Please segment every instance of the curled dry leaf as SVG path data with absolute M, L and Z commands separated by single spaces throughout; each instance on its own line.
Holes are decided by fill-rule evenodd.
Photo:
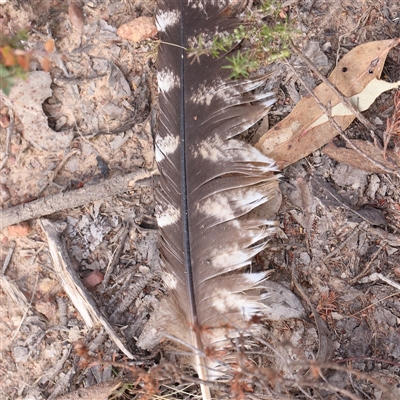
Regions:
M 318 105 L 316 101 L 311 95 L 307 95 L 299 102 L 289 116 L 284 119 L 263 135 L 255 146 L 266 155 L 274 159 L 281 168 L 285 167 L 310 154 L 327 143 L 338 134 L 336 130 L 330 123 Z M 400 43 L 400 38 L 380 41 L 370 42 L 356 47 L 344 56 L 328 78 L 346 97 L 350 98 L 354 105 L 364 110 L 368 108 L 376 98 L 383 92 L 399 86 L 400 82 L 394 85 L 379 80 L 386 57 L 389 51 Z M 355 118 L 353 114 L 342 105 L 339 99 L 324 82 L 315 89 L 314 93 L 325 106 L 331 109 L 333 117 L 342 129 L 346 129 Z

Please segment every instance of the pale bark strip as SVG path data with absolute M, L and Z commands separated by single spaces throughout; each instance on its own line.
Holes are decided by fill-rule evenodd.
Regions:
M 82 188 L 45 197 L 30 202 L 6 209 L 0 211 L 0 230 L 12 225 L 24 221 L 49 215 L 67 209 L 78 207 L 97 200 L 122 193 L 135 186 L 136 182 L 151 177 L 152 173 L 146 170 L 140 170 L 121 176 L 119 175 L 94 185 L 88 185 Z
M 11 299 L 14 304 L 21 310 L 23 314 L 27 313 L 29 309 L 29 303 L 25 296 L 15 283 L 8 279 L 8 277 L 0 274 L 0 287 L 5 293 L 9 299 Z
M 72 266 L 69 256 L 64 243 L 61 237 L 65 227 L 60 224 L 53 223 L 46 219 L 41 219 L 40 224 L 46 235 L 51 255 L 53 262 L 53 266 L 57 279 L 71 300 L 71 301 L 80 314 L 88 328 L 92 328 L 96 326 L 102 325 L 110 337 L 118 347 L 128 358 L 133 359 L 134 357 L 130 351 L 125 346 L 119 338 L 106 318 L 102 315 L 93 299 L 90 296 L 82 283 L 80 278 Z

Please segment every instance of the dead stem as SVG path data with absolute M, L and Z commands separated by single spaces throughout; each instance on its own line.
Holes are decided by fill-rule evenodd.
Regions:
M 40 198 L 29 203 L 22 204 L 6 209 L 0 211 L 0 228 L 3 229 L 14 224 L 31 219 L 37 218 L 67 209 L 78 207 L 97 200 L 122 193 L 134 187 L 136 183 L 151 177 L 153 173 L 146 170 L 139 170 L 122 176 L 118 175 L 94 185 L 88 185 L 82 188 Z

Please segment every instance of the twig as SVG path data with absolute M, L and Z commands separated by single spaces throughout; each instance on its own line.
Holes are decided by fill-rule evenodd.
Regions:
M 329 121 L 336 130 L 342 139 L 354 150 L 359 154 L 372 163 L 375 167 L 379 167 L 383 171 L 390 174 L 395 173 L 395 171 L 386 167 L 385 165 L 375 160 L 352 143 L 352 141 L 348 139 L 336 121 L 331 115 L 330 111 L 319 99 L 312 90 L 305 82 L 290 63 L 286 62 L 288 66 L 295 74 L 297 78 L 303 85 L 314 99 L 316 100 L 317 104 L 322 111 L 327 115 Z M 400 177 L 400 173 L 396 173 L 399 177 Z
M 387 244 L 387 243 L 385 240 L 380 247 L 378 249 L 372 256 L 361 272 L 356 276 L 349 281 L 350 284 L 354 284 L 355 283 L 361 278 L 365 276 L 369 271 L 369 268 L 370 270 L 372 264 L 384 248 Z
M 8 160 L 10 154 L 11 146 L 11 141 L 14 125 L 14 114 L 13 112 L 12 103 L 2 95 L 4 102 L 8 108 L 8 112 L 10 121 L 9 120 L 9 125 L 6 130 L 7 134 L 6 139 L 6 144 L 4 158 L 1 163 L 0 166 L 0 170 L 2 170 L 6 164 Z
M 14 241 L 12 241 L 9 248 L 7 255 L 4 261 L 2 271 L 2 275 L 4 275 L 13 255 L 16 244 L 16 242 Z
M 33 201 L 0 211 L 0 228 L 3 229 L 8 226 L 24 221 L 35 218 L 39 218 L 48 215 L 67 209 L 78 207 L 97 200 L 122 193 L 133 187 L 139 181 L 150 177 L 155 173 L 144 170 L 139 170 L 123 176 L 118 175 L 94 185 L 88 185 L 82 188 L 41 198 Z
M 352 35 L 350 34 L 354 32 L 361 26 L 361 22 L 364 25 L 368 18 L 370 13 L 374 8 L 376 9 L 375 5 L 372 6 L 368 8 L 365 12 L 360 18 L 358 21 L 356 26 L 351 30 L 339 36 L 338 43 L 338 48 L 336 54 L 336 65 L 338 64 L 339 58 L 339 53 L 342 39 L 346 37 Z
M 21 320 L 19 325 L 14 333 L 11 338 L 11 341 L 14 340 L 14 339 L 18 333 L 27 315 L 31 307 L 33 300 L 35 296 L 38 282 L 39 277 L 39 273 L 37 273 L 36 279 L 30 302 Z
M 291 41 L 290 42 L 291 47 L 294 51 L 306 64 L 317 76 L 323 83 L 329 87 L 340 100 L 356 117 L 361 122 L 370 130 L 374 130 L 375 126 L 370 123 L 361 113 L 347 97 L 327 78 L 325 77 L 311 61 L 308 57 L 304 55 L 296 45 Z
M 49 184 L 54 181 L 55 178 L 70 158 L 74 156 L 75 155 L 80 153 L 79 150 L 75 149 L 71 151 L 70 151 L 59 164 L 54 170 L 50 172 L 46 182 L 43 187 L 39 190 L 37 197 L 40 197 Z
M 350 366 L 341 366 L 337 364 L 337 362 L 318 363 L 320 362 L 311 361 L 308 365 L 312 368 L 325 369 L 329 369 L 343 372 L 355 375 L 358 379 L 362 379 L 370 382 L 377 388 L 378 388 L 388 396 L 384 399 L 391 399 L 395 400 L 394 394 L 393 396 L 389 387 L 381 383 L 381 381 L 375 378 L 369 373 L 359 371 L 355 369 Z M 309 382 L 300 380 L 297 383 L 311 387 L 322 387 L 320 386 L 315 386 L 313 385 L 319 383 L 314 381 Z M 303 365 L 303 362 L 292 362 L 292 365 Z
M 311 301 L 300 284 L 297 280 L 294 268 L 294 264 L 292 264 L 291 270 L 291 284 L 296 288 L 303 300 L 307 303 L 311 310 L 314 317 L 317 329 L 319 341 L 319 346 L 317 356 L 317 361 L 321 362 L 325 362 L 331 359 L 333 355 L 333 343 L 331 339 L 331 334 L 325 322 L 318 313 L 313 305 Z
M 400 367 L 400 363 L 386 359 L 373 357 L 367 356 L 354 356 L 356 357 L 351 357 L 338 359 L 333 361 L 333 362 L 338 363 L 346 363 L 354 361 L 372 361 L 376 363 L 382 363 L 398 367 Z
M 0 274 L 0 287 L 16 306 L 21 309 L 22 313 L 25 314 L 29 309 L 29 304 L 25 296 L 19 288 L 15 283 L 9 280 L 7 276 Z
M 363 283 L 374 282 L 378 280 L 381 280 L 400 291 L 400 284 L 387 277 L 380 273 L 374 273 L 360 280 L 360 283 Z
M 57 296 L 56 301 L 58 306 L 60 322 L 60 325 L 66 327 L 68 323 L 67 306 L 68 305 L 66 300 L 63 297 Z
M 390 295 L 383 297 L 385 298 L 380 299 L 377 301 L 364 308 L 359 311 L 355 312 L 355 313 L 348 316 L 349 318 L 352 317 L 353 317 L 363 312 L 368 309 L 373 307 L 378 304 L 390 298 L 395 296 L 400 295 L 400 292 L 397 292 Z M 364 279 L 366 279 L 365 277 Z
M 368 224 L 364 221 L 358 225 L 350 234 L 341 244 L 339 247 L 338 247 L 332 252 L 325 257 L 324 261 L 326 261 L 334 256 L 340 252 L 347 244 L 359 231 L 363 229 L 364 231 L 368 226 Z
M 109 280 L 114 268 L 118 263 L 124 247 L 126 239 L 128 235 L 129 231 L 129 229 L 125 223 L 122 228 L 122 233 L 120 233 L 119 243 L 113 254 L 113 258 L 107 267 L 105 275 L 102 284 L 103 290 L 106 288 Z

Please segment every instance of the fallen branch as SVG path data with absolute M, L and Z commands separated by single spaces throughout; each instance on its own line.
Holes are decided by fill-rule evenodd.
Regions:
M 153 173 L 145 170 L 139 170 L 123 176 L 118 175 L 94 185 L 88 185 L 82 188 L 44 197 L 30 202 L 6 209 L 0 211 L 0 228 L 3 229 L 11 225 L 24 221 L 49 215 L 67 209 L 78 207 L 94 201 L 102 199 L 122 193 L 135 186 L 136 182 L 152 177 Z

